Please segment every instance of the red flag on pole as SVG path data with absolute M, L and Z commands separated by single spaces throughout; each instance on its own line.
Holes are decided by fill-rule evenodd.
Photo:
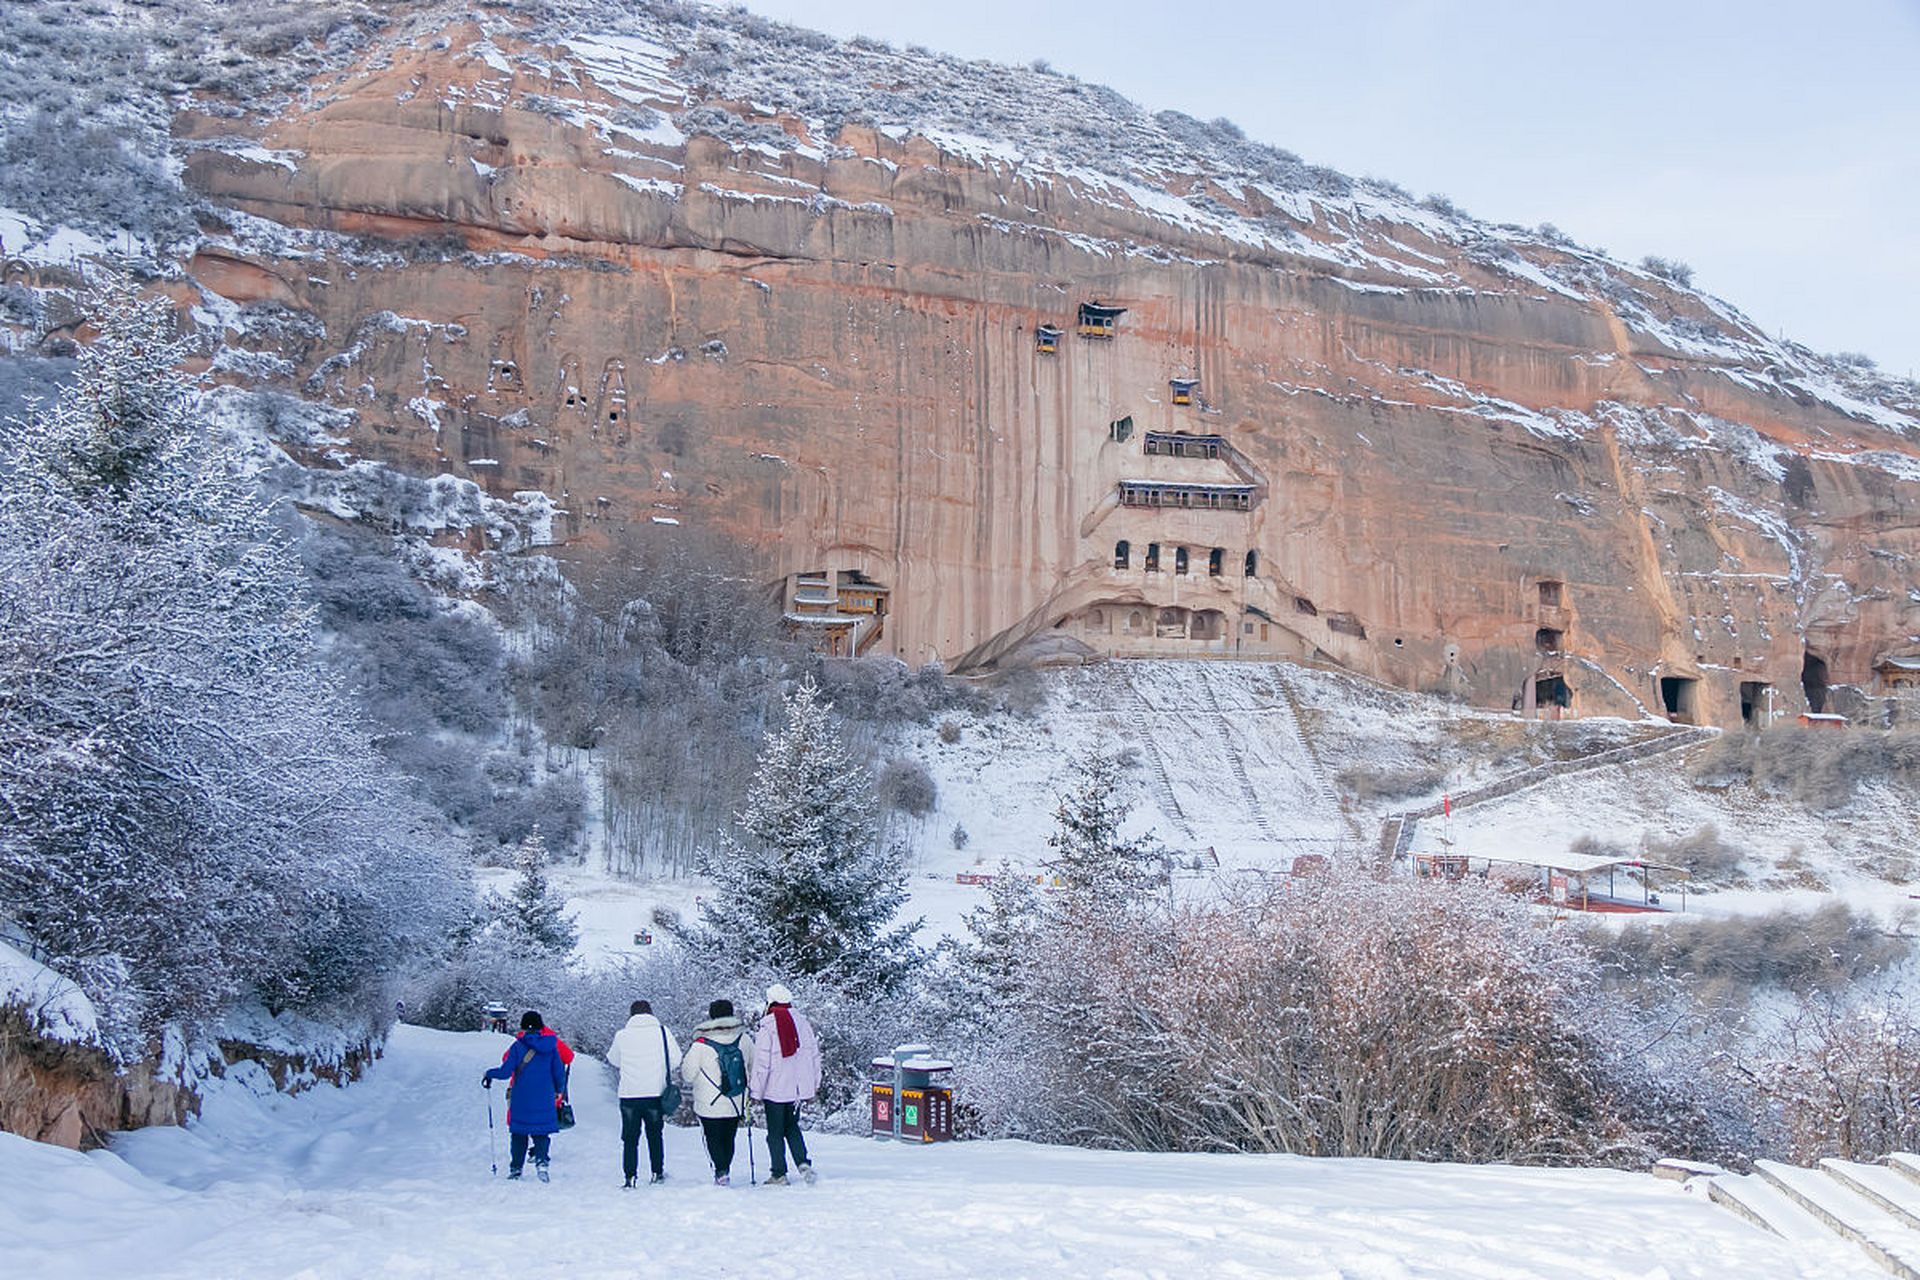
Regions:
M 1450 818 L 1451 809 L 1450 804 L 1450 795 L 1443 794 L 1443 815 Z

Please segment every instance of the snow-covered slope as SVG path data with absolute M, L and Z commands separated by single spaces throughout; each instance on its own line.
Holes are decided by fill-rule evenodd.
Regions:
M 45 1038 L 62 1042 L 95 1043 L 99 1037 L 99 1021 L 93 1004 L 75 984 L 11 946 L 0 941 L 0 1007 L 20 1008 L 30 1025 Z
M 284 1098 L 236 1072 L 188 1128 L 121 1135 L 110 1151 L 82 1155 L 0 1135 L 0 1226 L 10 1272 L 50 1280 L 98 1276 L 343 1280 L 403 1276 L 487 1280 L 537 1273 L 592 1280 L 645 1276 L 814 1277 L 1308 1276 L 1433 1277 L 1833 1278 L 1878 1275 L 1842 1241 L 1786 1243 L 1670 1183 L 1633 1173 L 1223 1156 L 1134 1155 L 983 1142 L 916 1150 L 845 1137 L 813 1137 L 818 1186 L 712 1188 L 695 1130 L 668 1128 L 666 1185 L 623 1192 L 610 1073 L 596 1060 L 577 1064 L 573 1092 L 580 1127 L 556 1139 L 552 1185 L 490 1177 L 486 1101 L 477 1077 L 502 1052 L 506 1037 L 401 1028 L 364 1083 Z
M 880 745 L 881 756 L 907 755 L 927 767 L 939 795 L 933 813 L 900 832 L 910 849 L 910 914 L 926 918 L 925 942 L 960 930 L 965 913 L 986 900 L 983 887 L 958 878 L 993 873 L 1002 861 L 1034 873 L 1053 855 L 1045 842 L 1077 757 L 1090 750 L 1116 751 L 1134 761 L 1126 775 L 1133 833 L 1151 831 L 1178 856 L 1195 886 L 1212 876 L 1288 870 L 1301 855 L 1378 857 L 1383 820 L 1401 812 L 1557 761 L 1572 761 L 1674 732 L 1666 720 L 1529 721 L 1379 685 L 1342 673 L 1281 663 L 1189 663 L 1143 660 L 1045 672 L 1046 704 L 1032 715 L 945 716 Z M 1884 782 L 1862 786 L 1844 816 L 1824 816 L 1751 787 L 1701 788 L 1688 775 L 1688 752 L 1595 767 L 1457 813 L 1451 831 L 1460 851 L 1477 856 L 1561 855 L 1586 836 L 1637 849 L 1643 841 L 1672 843 L 1711 825 L 1722 841 L 1747 853 L 1742 886 L 1689 897 L 1690 915 L 1761 912 L 1837 899 L 1884 916 L 1905 905 L 1914 869 L 1903 842 L 1913 803 L 1907 790 Z M 553 881 L 580 919 L 582 958 L 596 967 L 641 953 L 633 941 L 660 906 L 688 915 L 706 886 L 699 879 L 619 879 L 603 874 L 601 854 L 590 850 L 583 867 L 556 866 Z M 1418 824 L 1413 847 L 1429 850 L 1441 837 L 1439 821 Z M 482 873 L 498 888 L 510 872 Z

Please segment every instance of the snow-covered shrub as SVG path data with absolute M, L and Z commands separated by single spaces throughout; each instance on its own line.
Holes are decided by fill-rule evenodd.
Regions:
M 882 767 L 876 780 L 876 789 L 880 802 L 887 811 L 903 814 L 915 819 L 925 819 L 938 805 L 938 787 L 932 775 L 920 761 L 910 756 L 896 756 Z
M 1810 1165 L 1824 1157 L 1873 1162 L 1894 1151 L 1912 1151 L 1920 1141 L 1920 1009 L 1907 995 L 1882 993 L 1851 1001 L 1817 995 L 1804 999 L 1785 1022 L 1757 1069 L 1758 1083 L 1772 1103 L 1770 1117 L 1780 1155 L 1797 1163 Z
M 1746 851 L 1725 841 L 1714 824 L 1708 822 L 1687 835 L 1671 840 L 1648 840 L 1645 854 L 1657 861 L 1686 868 L 1690 880 L 1705 885 L 1727 885 L 1743 883 L 1747 878 L 1743 868 L 1747 858 Z
M 1357 800 L 1364 802 L 1399 800 L 1429 794 L 1439 789 L 1446 779 L 1445 771 L 1428 767 L 1382 767 L 1366 765 L 1354 765 L 1340 771 L 1335 780 L 1347 793 Z
M 1689 769 L 1696 784 L 1717 787 L 1746 784 L 1787 796 L 1819 810 L 1834 811 L 1848 803 L 1862 783 L 1887 781 L 1909 788 L 1920 787 L 1920 733 L 1910 729 L 1841 733 L 1791 726 L 1761 732 L 1725 733 L 1697 754 Z
M 1684 287 L 1691 286 L 1693 275 L 1692 268 L 1684 262 L 1651 255 L 1642 259 L 1640 265 L 1645 271 L 1669 282 Z
M 975 712 L 987 710 L 988 703 L 972 685 L 949 678 L 936 662 L 914 669 L 896 658 L 875 656 L 844 662 L 814 661 L 810 673 L 839 713 L 847 719 L 878 727 L 927 723 L 936 715 L 950 711 Z
M 1758 989 L 1835 992 L 1890 970 L 1911 955 L 1913 941 L 1888 932 L 1877 919 L 1836 902 L 1809 911 L 1776 911 L 1761 915 L 1629 924 L 1616 930 L 1596 927 L 1588 937 L 1609 972 L 1634 983 L 1668 973 L 1690 981 L 1702 998 L 1718 1005 L 1743 1004 Z

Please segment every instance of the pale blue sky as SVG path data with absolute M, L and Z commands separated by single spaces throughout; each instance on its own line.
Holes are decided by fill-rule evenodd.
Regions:
M 1920 0 L 1728 0 L 1622 0 L 1602 6 L 1515 0 L 1160 1 L 1010 0 L 749 0 L 751 10 L 844 37 L 854 34 L 1020 64 L 1044 57 L 1058 69 L 1111 86 L 1148 107 L 1236 120 L 1249 135 L 1350 174 L 1387 177 L 1422 195 L 1440 191 L 1480 218 L 1533 225 L 1545 221 L 1631 261 L 1651 253 L 1689 262 L 1699 285 L 1735 303 L 1766 328 L 1824 351 L 1863 350 L 1893 373 L 1920 373 Z

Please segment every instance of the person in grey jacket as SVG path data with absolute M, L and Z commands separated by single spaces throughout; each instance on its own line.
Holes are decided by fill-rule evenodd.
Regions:
M 695 1114 L 700 1121 L 717 1186 L 728 1186 L 738 1131 L 748 1106 L 745 1084 L 753 1062 L 753 1043 L 729 1000 L 721 999 L 710 1002 L 708 1019 L 696 1027 L 696 1038 L 688 1047 L 681 1066 L 682 1077 L 692 1097 Z

